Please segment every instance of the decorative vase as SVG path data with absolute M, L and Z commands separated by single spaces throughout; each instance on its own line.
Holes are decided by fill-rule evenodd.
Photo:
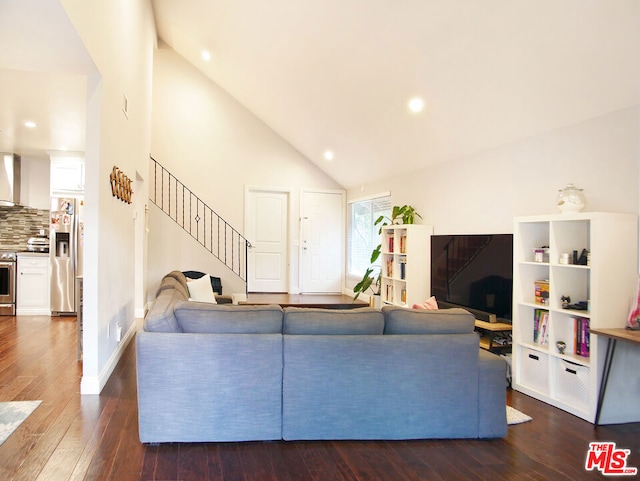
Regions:
M 381 309 L 381 305 L 382 303 L 380 294 L 374 294 L 369 297 L 369 306 L 374 308 L 377 309 Z
M 584 208 L 585 204 L 583 189 L 577 188 L 571 182 L 564 188 L 559 190 L 556 204 L 562 213 L 572 213 L 579 212 Z

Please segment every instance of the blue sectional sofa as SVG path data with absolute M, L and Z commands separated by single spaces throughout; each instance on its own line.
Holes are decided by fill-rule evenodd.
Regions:
M 385 306 L 382 311 L 369 308 L 345 310 L 284 308 L 277 306 L 219 305 L 188 301 L 181 289 L 180 272 L 171 272 L 165 279 L 141 332 L 136 336 L 140 441 L 145 443 L 238 441 L 261 440 L 485 438 L 506 436 L 506 364 L 501 358 L 479 349 L 473 315 L 461 309 L 427 311 Z

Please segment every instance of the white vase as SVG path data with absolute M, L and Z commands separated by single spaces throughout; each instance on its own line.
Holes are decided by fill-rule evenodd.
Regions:
M 369 306 L 374 308 L 377 309 L 381 309 L 382 302 L 381 299 L 381 295 L 377 294 L 379 295 L 370 295 L 369 300 Z
M 571 182 L 563 189 L 559 190 L 559 191 L 556 203 L 561 212 L 566 213 L 572 213 L 579 212 L 584 208 L 585 204 L 583 189 L 575 187 Z

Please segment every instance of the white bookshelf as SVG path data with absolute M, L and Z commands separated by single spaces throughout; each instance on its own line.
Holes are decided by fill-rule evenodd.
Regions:
M 605 354 L 606 340 L 592 334 L 589 339 L 589 354 L 582 355 L 574 349 L 575 318 L 587 319 L 591 328 L 620 328 L 625 326 L 637 285 L 638 269 L 638 224 L 636 215 L 607 213 L 566 213 L 554 215 L 515 218 L 514 226 L 513 388 L 594 423 L 598 393 Z M 561 254 L 568 253 L 570 263 L 574 249 L 580 254 L 584 248 L 591 253 L 589 265 L 564 264 L 560 262 Z M 544 313 L 548 320 L 547 328 L 548 342 L 534 336 L 534 326 L 536 311 Z M 539 280 L 549 280 L 549 301 L 544 304 L 536 303 L 534 283 Z M 588 302 L 588 310 L 568 309 L 562 305 L 561 296 L 570 296 L 572 305 L 582 301 Z M 637 420 L 637 406 L 628 406 L 628 414 L 616 412 L 617 419 Z M 609 405 L 620 405 L 615 398 L 625 393 L 608 388 Z M 535 250 L 548 245 L 548 255 L 536 261 Z M 567 345 L 564 354 L 560 353 L 555 344 L 563 340 Z
M 433 232 L 433 226 L 412 224 L 410 225 L 393 225 L 383 227 L 381 235 L 382 252 L 381 257 L 381 295 L 383 304 L 410 307 L 415 303 L 422 303 L 430 297 L 430 239 Z

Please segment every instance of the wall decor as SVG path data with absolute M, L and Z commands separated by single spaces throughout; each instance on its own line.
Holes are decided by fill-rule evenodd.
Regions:
M 131 185 L 131 179 L 127 176 L 115 165 L 109 177 L 112 190 L 112 195 L 125 202 L 131 203 L 133 191 Z

